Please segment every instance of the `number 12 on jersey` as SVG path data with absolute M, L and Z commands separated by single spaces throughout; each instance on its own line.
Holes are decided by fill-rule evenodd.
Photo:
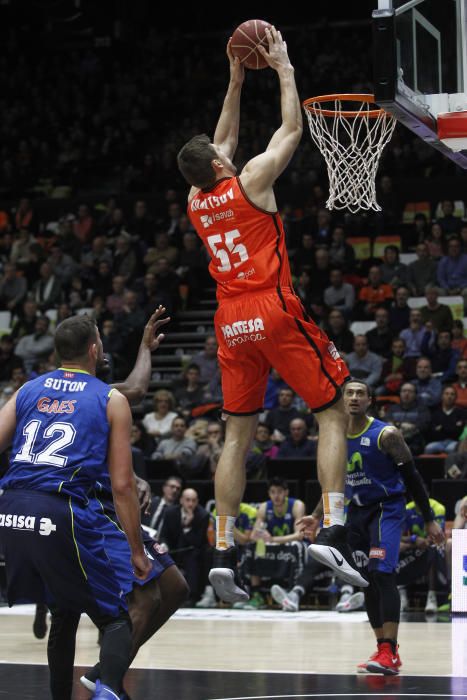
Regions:
M 244 262 L 249 259 L 248 251 L 242 243 L 236 241 L 241 235 L 237 228 L 222 234 L 214 234 L 207 237 L 207 241 L 214 257 L 218 258 L 221 264 L 217 268 L 217 272 L 228 272 L 233 268 L 237 267 Z M 236 255 L 240 259 L 234 259 Z

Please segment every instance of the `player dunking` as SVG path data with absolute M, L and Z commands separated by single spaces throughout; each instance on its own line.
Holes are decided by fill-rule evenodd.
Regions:
M 220 598 L 227 602 L 245 601 L 248 597 L 235 581 L 236 553 L 232 531 L 245 485 L 245 461 L 257 425 L 257 414 L 261 411 L 269 371 L 273 366 L 288 384 L 307 401 L 319 422 L 318 473 L 323 493 L 325 526 L 312 550 L 313 554 L 338 571 L 341 577 L 357 585 L 368 585 L 356 568 L 345 540 L 344 513 L 345 436 L 347 421 L 341 397 L 341 387 L 348 377 L 346 366 L 328 338 L 307 316 L 293 291 L 282 223 L 278 214 L 273 188 L 274 182 L 288 164 L 300 140 L 302 132 L 302 115 L 292 67 L 281 33 L 272 28 L 267 31 L 268 51 L 260 47 L 261 53 L 278 75 L 281 93 L 282 124 L 272 137 L 265 152 L 250 160 L 238 178 L 232 161 L 238 141 L 241 87 L 244 77 L 243 65 L 232 54 L 229 41 L 227 52 L 230 64 L 230 81 L 212 144 L 206 135 L 195 136 L 178 153 L 178 166 L 190 186 L 188 210 L 191 220 L 211 256 L 210 273 L 217 283 L 218 309 L 215 318 L 224 402 L 224 413 L 227 417 L 226 438 L 215 476 L 217 518 L 216 529 L 216 550 L 210 579 Z
M 70 641 L 74 652 L 74 638 L 68 639 L 69 616 L 86 611 L 102 632 L 100 682 L 96 683 L 95 699 L 120 698 L 123 677 L 129 665 L 131 656 L 131 626 L 120 583 L 108 559 L 103 535 L 100 531 L 100 517 L 88 506 L 88 493 L 95 483 L 110 473 L 115 508 L 128 540 L 134 573 L 141 581 L 152 575 L 152 569 L 144 549 L 140 527 L 139 504 L 133 473 L 130 446 L 131 415 L 127 400 L 95 377 L 96 368 L 102 359 L 102 344 L 95 322 L 84 316 L 69 318 L 58 326 L 55 336 L 55 349 L 63 364 L 61 368 L 26 383 L 0 411 L 0 452 L 12 442 L 10 466 L 0 485 L 4 491 L 0 498 L 0 532 L 7 565 L 7 592 L 9 605 L 24 601 L 47 602 L 52 614 L 52 626 L 48 648 L 52 697 L 57 700 L 71 697 L 72 677 L 62 672 L 62 656 L 69 653 Z M 64 634 L 67 640 L 67 648 L 61 643 Z
M 349 417 L 348 458 L 346 493 L 351 502 L 347 514 L 347 523 L 350 545 L 354 551 L 363 553 L 367 561 L 368 577 L 371 584 L 365 590 L 366 611 L 377 641 L 377 649 L 370 659 L 358 665 L 357 671 L 393 675 L 397 675 L 402 664 L 399 656 L 397 639 L 400 614 L 400 597 L 396 581 L 396 569 L 399 559 L 399 550 L 402 533 L 406 523 L 405 492 L 409 490 L 422 513 L 428 538 L 437 545 L 444 541 L 443 531 L 435 520 L 420 476 L 414 465 L 411 453 L 401 434 L 396 428 L 368 415 L 371 399 L 368 385 L 358 380 L 352 380 L 345 385 L 344 400 Z M 306 535 L 312 536 L 321 516 L 320 506 L 313 515 L 304 517 L 298 525 L 303 527 Z

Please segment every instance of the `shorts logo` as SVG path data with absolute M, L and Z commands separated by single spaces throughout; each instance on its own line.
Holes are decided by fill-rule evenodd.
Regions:
M 43 517 L 40 522 L 39 534 L 43 536 L 49 536 L 51 533 L 56 531 L 57 527 L 49 518 Z
M 225 325 L 221 326 L 222 331 L 228 347 L 231 347 L 248 342 L 258 342 L 266 339 L 266 336 L 258 331 L 264 331 L 264 323 L 262 318 L 256 317 L 258 318 L 240 321 L 236 321 L 230 325 Z
M 15 530 L 19 530 L 31 532 L 35 531 L 36 517 L 34 516 L 30 516 L 11 514 L 0 514 L 0 527 L 10 528 Z M 56 525 L 48 518 L 44 517 L 39 520 L 39 534 L 45 536 L 49 536 L 51 533 L 56 531 Z
M 368 566 L 369 560 L 367 554 L 361 550 L 357 550 L 352 553 L 352 554 L 354 561 L 358 568 L 362 569 L 367 567 Z
M 337 360 L 341 359 L 340 355 L 334 343 L 330 342 L 328 346 L 328 351 L 332 358 L 337 361 Z
M 360 443 L 360 445 L 365 446 L 370 446 L 370 438 L 366 437 L 362 437 Z
M 387 549 L 383 548 L 372 547 L 369 552 L 369 558 L 372 559 L 377 559 L 384 560 L 386 557 L 386 550 Z
M 162 555 L 167 553 L 167 548 L 162 544 L 158 543 L 154 543 L 153 548 L 157 554 Z

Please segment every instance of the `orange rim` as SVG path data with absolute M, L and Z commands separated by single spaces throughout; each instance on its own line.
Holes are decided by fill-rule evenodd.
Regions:
M 305 100 L 302 104 L 305 109 L 312 114 L 320 115 L 328 117 L 334 117 L 338 115 L 345 117 L 363 117 L 376 118 L 382 115 L 390 117 L 393 116 L 380 108 L 370 110 L 362 111 L 327 109 L 314 106 L 318 103 L 329 102 L 338 100 L 343 101 L 351 101 L 367 103 L 374 103 L 374 94 L 331 94 L 318 96 Z

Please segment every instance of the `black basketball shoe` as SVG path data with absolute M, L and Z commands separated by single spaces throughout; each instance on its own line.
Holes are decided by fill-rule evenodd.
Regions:
M 237 548 L 234 546 L 224 550 L 215 549 L 213 557 L 213 568 L 211 568 L 209 575 L 209 580 L 219 598 L 223 601 L 227 603 L 245 602 L 249 600 L 249 594 L 240 586 L 242 585 L 238 576 L 237 567 Z
M 35 637 L 39 639 L 43 639 L 46 635 L 48 630 L 47 621 L 48 607 L 44 604 L 37 604 L 36 607 L 35 616 L 33 624 L 33 632 Z
M 308 546 L 308 551 L 315 560 L 331 568 L 339 578 L 355 586 L 366 587 L 370 584 L 362 575 L 356 565 L 353 558 L 351 549 L 347 543 L 346 528 L 340 525 L 335 525 L 330 527 L 321 529 L 314 543 Z

